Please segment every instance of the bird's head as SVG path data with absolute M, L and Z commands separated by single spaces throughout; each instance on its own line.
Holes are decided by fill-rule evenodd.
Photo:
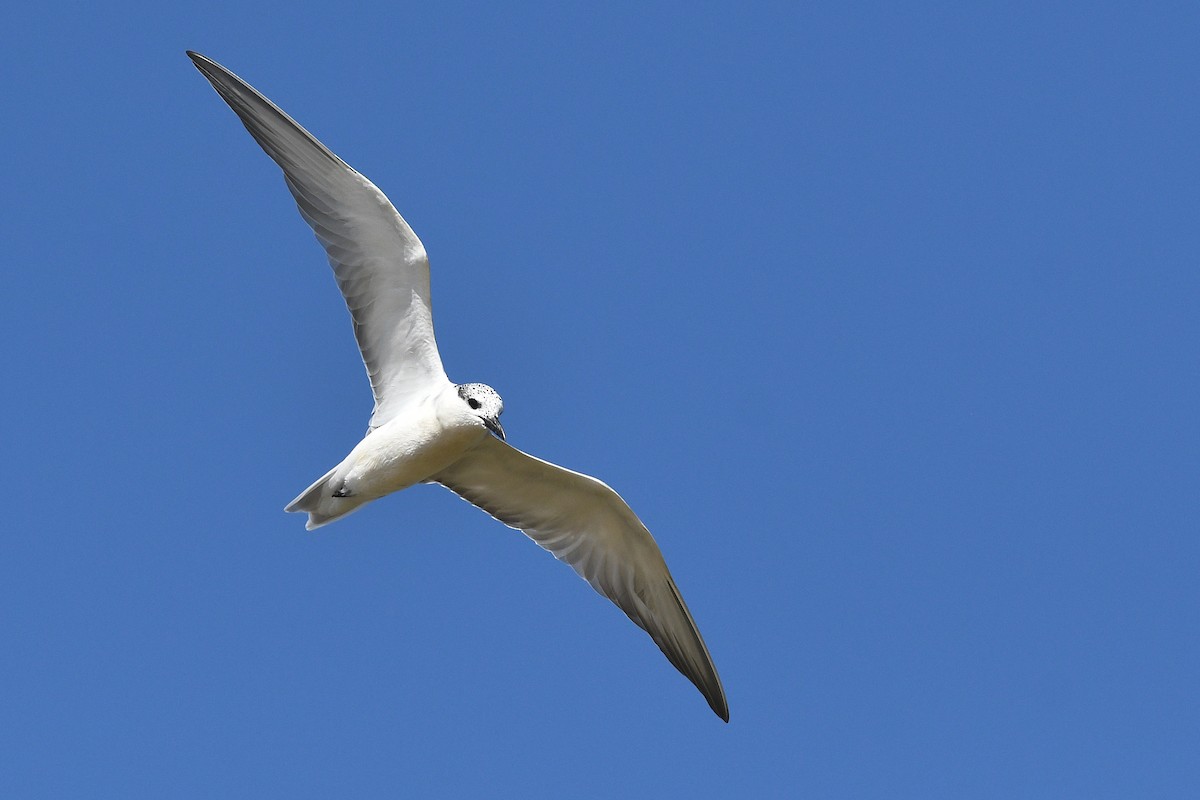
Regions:
M 499 420 L 504 408 L 503 401 L 499 394 L 489 386 L 481 383 L 468 383 L 457 385 L 457 393 L 470 409 L 471 413 L 478 417 L 488 429 L 500 439 L 505 440 L 505 434 Z

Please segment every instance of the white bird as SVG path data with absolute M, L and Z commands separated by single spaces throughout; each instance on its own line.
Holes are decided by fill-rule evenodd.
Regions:
M 697 686 L 717 715 L 728 722 L 728 703 L 711 657 L 651 534 L 616 492 L 599 480 L 540 460 L 508 445 L 499 420 L 504 404 L 494 389 L 479 383 L 454 384 L 446 377 L 434 338 L 428 260 L 422 243 L 382 192 L 243 80 L 212 60 L 190 50 L 187 55 L 239 117 L 252 136 L 280 168 L 301 213 L 324 248 L 346 302 L 376 401 L 366 437 L 343 460 L 288 504 L 286 511 L 308 513 L 308 530 L 328 524 L 381 497 L 419 483 L 438 482 L 507 525 L 520 530 L 574 570 L 644 629 L 676 668 Z

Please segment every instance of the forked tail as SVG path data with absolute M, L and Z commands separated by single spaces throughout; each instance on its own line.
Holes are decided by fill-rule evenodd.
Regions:
M 335 477 L 339 468 L 335 467 L 311 485 L 285 507 L 285 512 L 300 512 L 309 514 L 305 529 L 312 530 L 334 521 L 360 508 L 365 502 L 354 496 L 335 496 L 335 483 L 340 481 Z

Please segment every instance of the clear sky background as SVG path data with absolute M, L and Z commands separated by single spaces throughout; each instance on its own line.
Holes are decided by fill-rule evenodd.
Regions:
M 4 291 L 0 295 L 3 512 L 0 528 L 0 797 L 645 797 L 1180 798 L 1200 793 L 1200 378 L 1200 170 L 1200 15 L 1193 4 L 477 4 L 392 2 L 353 6 L 300 3 L 12 5 L 0 33 Z M 438 487 L 415 487 L 313 534 L 281 508 L 361 437 L 372 403 L 344 308 L 322 254 L 271 163 L 183 54 L 190 47 L 220 61 L 264 92 L 386 192 L 423 239 L 431 257 L 438 342 L 451 379 L 492 383 L 506 399 L 505 427 L 517 447 L 610 482 L 654 531 L 722 673 L 733 720 L 725 726 L 642 633 L 546 552 Z

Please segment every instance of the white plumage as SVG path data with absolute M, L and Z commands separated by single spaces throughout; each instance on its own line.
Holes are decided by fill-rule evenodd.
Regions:
M 203 55 L 187 53 L 265 151 L 280 166 L 301 213 L 325 249 L 348 308 L 375 399 L 367 436 L 336 466 L 297 497 L 285 510 L 307 513 L 309 529 L 332 522 L 371 501 L 420 482 L 438 482 L 511 527 L 518 529 L 563 561 L 649 633 L 669 660 L 702 691 L 712 709 L 727 722 L 728 706 L 715 666 L 652 536 L 626 503 L 603 482 L 532 457 L 506 444 L 499 419 L 504 403 L 494 390 L 480 383 L 454 384 L 446 377 L 434 338 L 427 255 L 419 239 L 381 191 L 240 78 Z

